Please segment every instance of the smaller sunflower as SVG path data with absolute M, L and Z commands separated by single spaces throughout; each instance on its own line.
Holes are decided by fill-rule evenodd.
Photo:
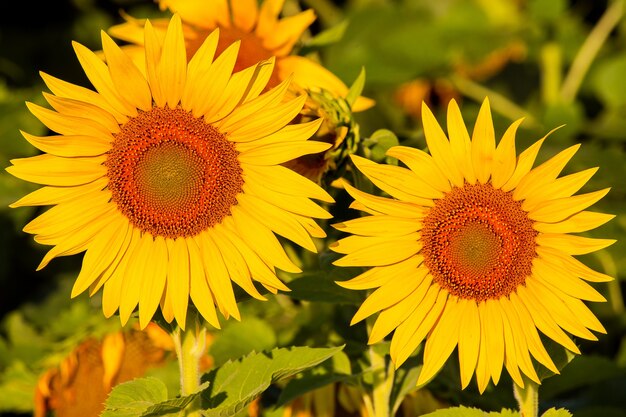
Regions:
M 581 353 L 568 334 L 589 340 L 598 340 L 591 331 L 605 333 L 604 327 L 582 301 L 605 301 L 604 297 L 585 281 L 602 282 L 613 278 L 588 268 L 574 257 L 606 248 L 615 241 L 574 235 L 599 227 L 615 216 L 585 210 L 606 195 L 608 189 L 576 195 L 598 168 L 558 177 L 580 145 L 572 146 L 537 167 L 531 168 L 545 137 L 516 157 L 515 133 L 522 120 L 515 121 L 505 133 L 497 146 L 488 100 L 484 100 L 471 139 L 455 101 L 448 105 L 448 138 L 426 105 L 422 105 L 422 120 L 430 155 L 420 150 L 401 146 L 391 148 L 387 154 L 402 161 L 407 167 L 381 165 L 357 156 L 352 157 L 355 167 L 392 198 L 369 195 L 345 183 L 345 189 L 356 200 L 350 205 L 371 215 L 337 224 L 336 229 L 353 234 L 331 245 L 331 249 L 346 256 L 334 262 L 339 266 L 364 266 L 372 268 L 351 280 L 337 284 L 353 290 L 376 289 L 363 303 L 352 320 L 352 325 L 379 311 L 368 342 L 376 343 L 394 331 L 389 352 L 397 368 L 425 341 L 423 364 L 417 385 L 423 385 L 433 378 L 457 347 L 462 387 L 466 387 L 475 371 L 479 389 L 482 393 L 491 379 L 498 384 L 503 364 L 517 385 L 524 387 L 522 373 L 535 382 L 540 382 L 531 358 L 557 374 L 557 369 L 544 346 L 537 330 L 576 354 Z
M 337 97 L 345 97 L 349 88 L 335 75 L 313 60 L 302 56 L 290 55 L 303 34 L 316 18 L 314 11 L 309 9 L 289 17 L 279 18 L 285 0 L 264 0 L 259 7 L 258 0 L 159 0 L 159 5 L 162 10 L 168 10 L 179 15 L 183 22 L 188 57 L 192 57 L 208 35 L 216 29 L 220 29 L 221 36 L 217 48 L 219 54 L 235 41 L 241 41 L 240 51 L 235 66 L 235 72 L 272 57 L 276 58 L 275 70 L 268 83 L 267 88 L 273 87 L 293 75 L 293 83 L 303 89 L 316 92 L 323 90 L 329 91 Z M 128 17 L 126 23 L 114 26 L 108 30 L 112 36 L 136 45 L 144 45 L 143 21 Z M 364 97 L 359 97 L 353 107 L 352 111 L 362 111 L 374 106 L 374 101 Z M 164 33 L 167 26 L 167 19 L 156 19 L 152 21 L 157 33 Z M 134 54 L 140 62 L 142 58 L 140 53 Z

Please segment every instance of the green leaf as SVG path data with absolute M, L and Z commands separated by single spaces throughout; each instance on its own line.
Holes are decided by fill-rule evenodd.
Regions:
M 575 357 L 575 354 L 574 354 L 558 343 L 546 337 L 542 337 L 542 340 L 548 354 L 559 371 L 563 370 Z M 543 381 L 557 374 L 555 374 L 547 368 L 541 365 L 537 366 L 537 374 L 540 380 Z
M 400 368 L 396 370 L 394 377 L 394 382 L 390 402 L 393 414 L 395 414 L 401 405 L 406 395 L 416 389 L 418 376 L 422 367 L 421 361 L 415 356 L 411 356 Z M 421 349 L 421 343 L 419 349 Z
M 352 107 L 355 102 L 362 92 L 365 84 L 366 75 L 364 66 L 362 67 L 360 72 L 356 79 L 351 86 L 345 98 L 349 106 Z
M 14 361 L 0 376 L 0 411 L 25 412 L 32 412 L 34 401 L 34 387 L 36 386 L 38 377 L 37 374 L 28 369 L 26 365 L 20 361 Z
M 312 51 L 320 48 L 337 42 L 343 38 L 345 32 L 348 25 L 348 20 L 345 20 L 321 32 L 308 40 L 307 40 L 301 53 L 302 54 L 306 54 Z
M 390 163 L 396 165 L 397 163 L 396 159 L 387 157 L 386 154 L 391 147 L 399 145 L 399 140 L 395 133 L 386 129 L 379 129 L 372 134 L 365 142 L 364 145 L 369 148 L 371 155 L 369 155 L 372 160 L 379 162 L 385 160 L 386 163 Z
M 168 395 L 166 385 L 156 378 L 149 377 L 134 380 L 120 384 L 114 387 L 105 402 L 105 409 L 100 417 L 138 417 L 143 416 L 148 409 L 156 404 L 167 401 Z
M 251 354 L 234 362 L 228 362 L 222 366 L 211 371 L 203 376 L 203 382 L 209 382 L 209 388 L 202 392 L 202 407 L 205 417 L 217 416 L 222 417 L 235 415 L 268 388 L 272 383 L 297 374 L 321 363 L 342 350 L 343 346 L 330 348 L 316 348 L 302 347 L 280 348 L 267 352 Z
M 288 383 L 282 391 L 276 403 L 275 407 L 280 407 L 309 392 L 333 383 L 349 379 L 351 375 L 351 366 L 349 357 L 343 352 L 339 352 L 330 359 L 319 366 L 304 372 L 288 382 Z
M 626 376 L 626 369 L 617 367 L 614 362 L 604 357 L 587 355 L 577 357 L 566 367 L 562 371 L 560 376 L 543 381 L 540 391 L 541 398 L 546 399 L 554 398 L 559 395 L 566 392 L 591 386 L 620 377 Z
M 428 414 L 423 415 L 423 417 L 499 417 L 520 417 L 519 412 L 511 410 L 505 409 L 499 412 L 488 412 L 475 408 L 470 408 L 461 406 L 459 407 L 453 407 L 436 411 Z
M 229 360 L 235 360 L 247 354 L 252 351 L 262 351 L 271 349 L 276 346 L 276 336 L 272 327 L 265 321 L 253 317 L 241 322 L 234 322 L 223 329 L 219 336 L 210 347 L 210 354 L 214 360 L 214 366 L 220 366 Z
M 307 271 L 289 283 L 289 287 L 291 290 L 287 295 L 292 298 L 305 301 L 322 302 L 327 302 L 335 304 L 342 304 L 359 305 L 363 300 L 361 295 L 356 291 L 346 289 L 337 285 L 336 281 L 344 281 L 354 277 L 365 270 L 362 268 L 355 268 L 351 267 L 337 268 L 331 263 L 341 256 L 335 252 L 324 252 L 319 255 L 320 265 L 320 269 L 312 271 Z
M 572 417 L 572 415 L 568 410 L 564 409 L 558 409 L 552 408 L 548 410 L 540 417 Z
M 604 102 L 609 107 L 619 107 L 626 104 L 626 57 L 622 54 L 617 54 L 598 64 L 596 70 L 590 75 L 591 83 L 593 87 Z

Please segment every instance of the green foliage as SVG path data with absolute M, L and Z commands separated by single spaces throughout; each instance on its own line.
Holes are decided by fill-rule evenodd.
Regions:
M 344 347 L 324 348 L 293 347 L 275 349 L 269 352 L 259 353 L 253 353 L 236 361 L 229 361 L 219 368 L 213 370 L 203 376 L 202 380 L 209 383 L 209 387 L 202 392 L 202 408 L 206 417 L 217 416 L 222 417 L 234 415 L 256 398 L 273 383 L 297 374 L 328 359 L 340 351 Z
M 219 334 L 219 336 L 210 347 L 209 353 L 213 358 L 215 366 L 219 366 L 230 360 L 234 360 L 239 358 L 252 351 L 257 351 L 270 350 L 276 346 L 276 336 L 273 328 L 266 322 L 256 318 L 250 317 L 243 321 L 230 324 Z
M 462 407 L 454 407 L 440 410 L 424 415 L 424 417 L 520 417 L 520 412 L 504 409 L 499 412 L 486 412 L 476 408 L 471 408 L 460 406 Z

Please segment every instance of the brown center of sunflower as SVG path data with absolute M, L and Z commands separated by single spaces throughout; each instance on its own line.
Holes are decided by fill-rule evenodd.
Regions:
M 236 197 L 243 185 L 242 171 L 237 157 L 238 153 L 231 142 L 215 128 L 182 109 L 154 108 L 149 111 L 140 113 L 122 126 L 113 143 L 105 164 L 108 170 L 109 186 L 113 201 L 134 226 L 153 235 L 172 238 L 193 236 L 221 222 L 230 212 L 231 207 L 237 203 Z
M 424 262 L 439 285 L 458 297 L 480 301 L 507 296 L 519 286 L 524 284 L 526 278 L 531 272 L 532 261 L 535 256 L 535 238 L 537 234 L 526 212 L 521 209 L 521 202 L 514 201 L 511 194 L 495 188 L 490 184 L 466 184 L 462 187 L 455 188 L 436 203 L 424 220 L 422 234 Z

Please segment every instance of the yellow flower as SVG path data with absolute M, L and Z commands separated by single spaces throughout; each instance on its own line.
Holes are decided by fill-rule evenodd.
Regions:
M 330 218 L 329 214 L 309 199 L 333 200 L 323 189 L 279 164 L 304 154 L 325 151 L 330 145 L 307 140 L 319 127 L 321 120 L 287 125 L 302 109 L 306 95 L 283 101 L 290 79 L 261 95 L 274 67 L 271 59 L 231 75 L 240 43 L 234 43 L 213 61 L 219 38 L 218 30 L 209 35 L 188 64 L 180 18 L 175 15 L 162 39 L 146 21 L 145 75 L 104 32 L 102 38 L 107 65 L 83 45 L 74 44 L 79 61 L 97 92 L 42 74 L 45 82 L 55 95 L 43 93 L 54 111 L 29 103 L 30 111 L 59 136 L 37 137 L 24 133 L 26 139 L 46 154 L 12 161 L 8 171 L 18 178 L 45 185 L 11 206 L 56 205 L 23 228 L 39 243 L 53 246 L 38 268 L 43 268 L 52 258 L 86 251 L 81 270 L 72 291 L 72 298 L 88 289 L 91 296 L 103 288 L 102 303 L 105 316 L 111 317 L 118 309 L 123 325 L 138 305 L 141 328 L 147 326 L 160 304 L 165 319 L 184 327 L 189 299 L 210 324 L 220 327 L 215 306 L 226 317 L 240 318 L 231 280 L 255 298 L 264 299 L 253 283 L 254 279 L 272 293 L 288 288 L 275 276 L 275 267 L 291 272 L 301 272 L 286 255 L 274 232 L 312 251 L 317 250 L 310 236 L 325 237 L 325 233 L 311 218 Z
M 540 383 L 530 356 L 554 373 L 558 371 L 543 345 L 538 330 L 574 353 L 581 353 L 567 333 L 590 340 L 597 340 L 592 331 L 605 332 L 603 326 L 581 300 L 606 301 L 585 281 L 600 282 L 612 279 L 589 268 L 573 257 L 602 249 L 612 244 L 614 240 L 590 238 L 570 234 L 588 231 L 605 223 L 615 216 L 585 210 L 606 194 L 608 189 L 573 196 L 596 173 L 597 167 L 558 178 L 560 172 L 580 146 L 572 146 L 531 170 L 543 138 L 516 157 L 515 135 L 521 119 L 512 124 L 497 146 L 488 101 L 484 100 L 471 139 L 456 103 L 452 101 L 448 108 L 448 138 L 427 106 L 423 106 L 422 122 L 430 155 L 417 149 L 400 146 L 389 149 L 388 155 L 401 160 L 408 168 L 380 165 L 359 157 L 353 157 L 354 163 L 365 176 L 393 198 L 374 196 L 362 192 L 346 183 L 345 188 L 355 200 L 352 206 L 372 215 L 337 224 L 337 229 L 354 234 L 331 245 L 333 250 L 346 255 L 334 263 L 340 266 L 369 266 L 373 268 L 351 280 L 338 284 L 350 289 L 376 289 L 361 306 L 352 320 L 353 325 L 380 310 L 368 343 L 376 343 L 393 331 L 390 352 L 396 367 L 400 366 L 425 338 L 424 364 L 417 382 L 421 386 L 433 378 L 457 346 L 462 386 L 466 388 L 475 370 L 479 390 L 483 392 L 491 378 L 497 385 L 503 364 L 517 385 L 523 387 L 522 373 L 535 382 Z
M 263 60 L 276 56 L 276 68 L 269 81 L 268 87 L 273 87 L 293 74 L 293 82 L 301 88 L 312 91 L 326 90 L 338 97 L 346 97 L 348 90 L 347 86 L 335 75 L 311 59 L 290 54 L 305 30 L 309 27 L 316 17 L 312 8 L 295 15 L 280 19 L 279 15 L 283 7 L 284 0 L 266 0 L 259 6 L 257 0 L 159 0 L 161 10 L 168 9 L 182 17 L 188 55 L 192 57 L 206 37 L 214 30 L 219 27 L 221 34 L 217 49 L 218 54 L 223 51 L 234 41 L 241 40 L 241 50 L 235 65 L 235 72 Z M 136 45 L 144 45 L 143 27 L 138 20 L 129 18 L 127 23 L 110 28 L 111 35 Z M 363 111 L 374 105 L 373 100 L 360 96 L 353 106 L 352 111 Z M 166 26 L 166 19 L 153 21 L 156 32 L 164 31 Z

